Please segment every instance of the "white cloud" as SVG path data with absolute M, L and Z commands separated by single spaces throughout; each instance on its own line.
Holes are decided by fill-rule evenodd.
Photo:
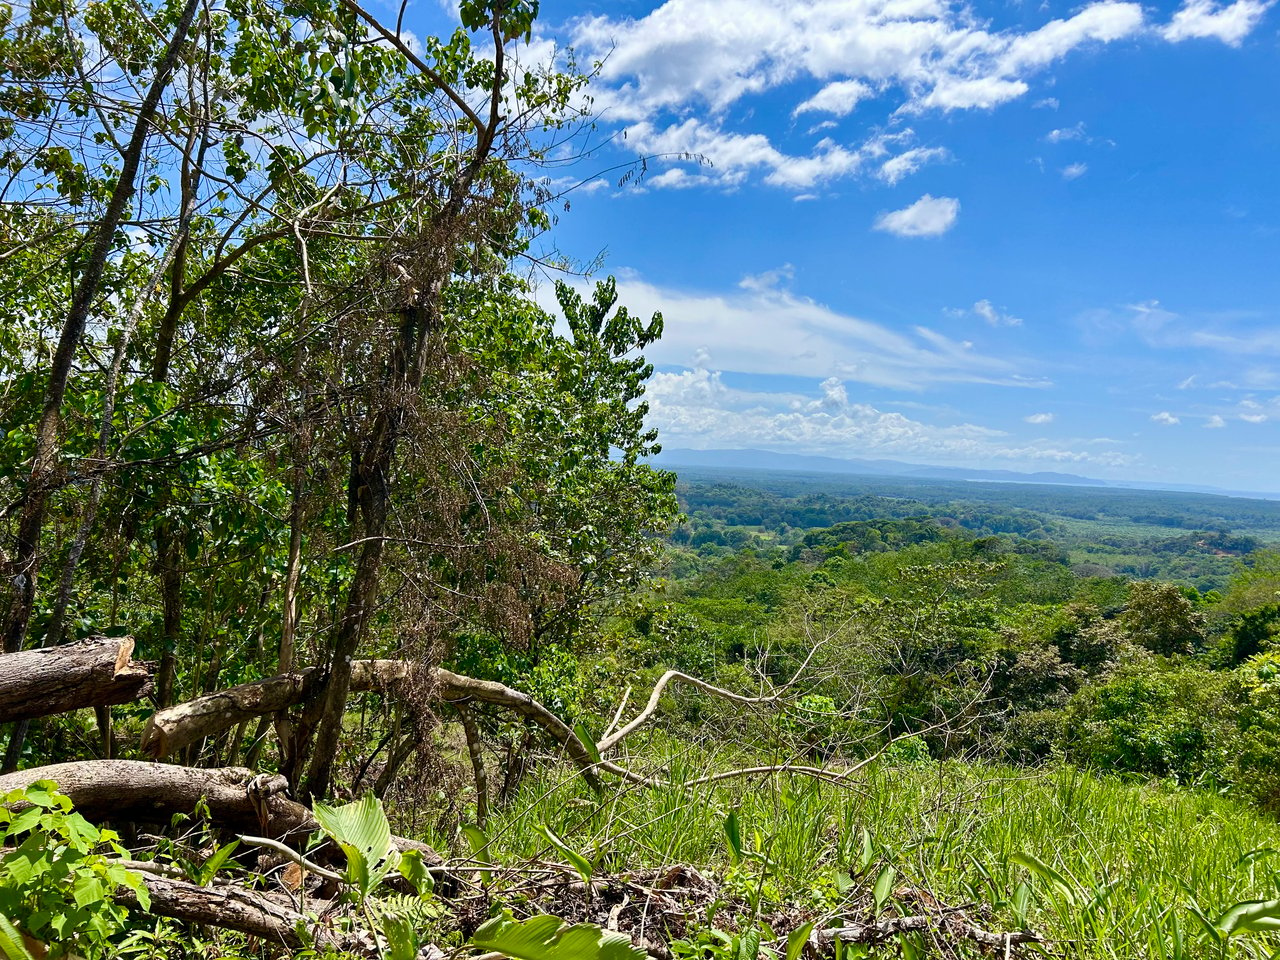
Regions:
M 741 128 L 752 110 L 729 111 L 763 94 L 779 91 L 795 116 L 811 113 L 845 117 L 870 97 L 885 101 L 897 114 L 994 108 L 1027 94 L 1036 76 L 1079 49 L 1144 37 L 1214 36 L 1235 43 L 1256 25 L 1269 0 L 1239 0 L 1226 7 L 1209 0 L 1189 0 L 1168 25 L 1151 31 L 1139 3 L 1102 0 L 1087 3 L 1071 16 L 1042 22 L 1039 26 L 997 29 L 966 0 L 726 0 L 667 0 L 641 17 L 583 16 L 567 23 L 564 38 L 583 61 L 598 59 L 602 68 L 589 94 L 604 122 L 620 125 L 648 124 L 653 131 L 680 126 L 693 117 L 719 139 L 750 138 L 758 131 Z M 791 149 L 789 159 L 738 167 L 739 178 L 759 173 L 781 187 L 868 172 L 849 158 L 862 150 L 857 144 L 819 144 Z M 1041 98 L 1035 105 L 1057 109 L 1055 98 Z M 628 140 L 630 146 L 643 153 L 644 145 Z M 686 180 L 672 177 L 672 185 L 688 185 Z
M 1061 170 L 1061 174 L 1064 179 L 1069 181 L 1077 179 L 1082 176 L 1088 171 L 1088 165 L 1080 161 L 1069 165 Z
M 1269 419 L 1267 415 L 1262 413 L 1243 413 L 1239 415 L 1239 419 L 1247 423 L 1256 424 L 1264 423 Z
M 626 128 L 627 141 L 636 151 L 670 163 L 695 163 L 691 170 L 679 165 L 663 174 L 643 181 L 645 187 L 669 186 L 678 188 L 711 184 L 732 188 L 740 186 L 752 172 L 763 175 L 766 184 L 802 191 L 873 167 L 876 177 L 894 184 L 926 163 L 949 155 L 944 148 L 907 147 L 916 134 L 910 128 L 871 137 L 853 149 L 826 137 L 818 141 L 808 155 L 790 155 L 776 148 L 765 134 L 734 134 L 693 116 L 662 128 L 646 120 Z
M 916 108 L 936 108 L 945 111 L 964 109 L 990 109 L 1003 103 L 1021 97 L 1029 90 L 1028 84 L 1021 80 L 1011 80 L 994 76 L 969 79 L 944 77 L 937 82 L 931 91 L 916 104 Z
M 920 167 L 929 162 L 946 158 L 949 154 L 945 148 L 913 148 L 886 161 L 880 166 L 879 177 L 891 185 L 898 183 L 903 178 L 916 172 Z
M 1196 383 L 1198 374 L 1191 374 L 1177 384 L 1177 389 L 1182 390 L 1191 389 Z
M 1151 416 L 1151 420 L 1156 423 L 1166 426 L 1178 425 L 1181 421 L 1178 417 L 1167 411 L 1162 411 Z
M 954 226 L 961 206 L 956 198 L 936 197 L 926 194 L 916 202 L 905 208 L 880 215 L 874 223 L 875 229 L 903 237 L 931 237 L 943 235 Z
M 1024 321 L 1020 318 L 998 309 L 986 298 L 973 304 L 972 312 L 991 326 L 1021 326 Z
M 1047 424 L 1053 422 L 1056 416 L 1053 413 L 1044 412 L 1032 414 L 1024 418 L 1025 422 L 1038 425 Z
M 1211 0 L 1187 0 L 1161 32 L 1164 37 L 1172 43 L 1197 38 L 1212 38 L 1237 47 L 1254 28 L 1273 3 L 1260 0 L 1238 0 L 1228 5 L 1221 5 Z
M 921 325 L 904 331 L 833 309 L 785 288 L 792 281 L 786 267 L 746 278 L 737 290 L 700 292 L 660 287 L 624 273 L 618 277 L 619 300 L 635 315 L 646 316 L 660 310 L 666 319 L 663 337 L 645 355 L 656 364 L 685 367 L 713 356 L 719 368 L 744 373 L 802 376 L 820 380 L 831 377 L 891 389 L 919 391 L 944 383 L 977 383 L 1026 388 L 1047 387 L 1046 379 L 1028 374 L 1028 361 L 991 355 Z M 550 289 L 541 289 L 538 296 L 549 309 L 555 309 Z M 590 285 L 584 281 L 578 285 L 584 292 Z
M 1204 428 L 1211 429 L 1218 429 L 1225 428 L 1226 422 L 1222 416 L 1215 414 L 1207 418 L 1206 422 L 1203 424 Z
M 802 102 L 794 109 L 793 116 L 808 112 L 816 112 L 829 113 L 842 118 L 853 111 L 859 101 L 872 96 L 874 92 L 869 85 L 859 80 L 846 80 L 829 83 L 813 96 Z
M 1079 122 L 1073 126 L 1065 128 L 1057 128 L 1052 130 L 1043 138 L 1050 143 L 1058 143 L 1066 141 L 1079 140 L 1083 140 L 1087 137 L 1084 122 Z
M 1077 450 L 1073 444 L 1013 443 L 1005 432 L 966 422 L 930 424 L 850 399 L 846 381 L 834 376 L 819 383 L 815 394 L 734 390 L 725 384 L 721 372 L 698 369 L 654 374 L 645 395 L 650 405 L 650 419 L 668 446 L 773 448 L 835 456 L 858 457 L 905 456 L 939 462 L 989 462 L 1036 467 L 1082 464 L 1117 466 L 1132 462 L 1132 456 L 1081 441 Z
M 1058 99 L 1053 97 L 1047 97 L 1037 101 L 1033 104 L 1033 108 L 1059 110 L 1060 103 Z

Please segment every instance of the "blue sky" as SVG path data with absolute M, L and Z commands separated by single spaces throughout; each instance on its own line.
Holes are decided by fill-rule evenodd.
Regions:
M 644 179 L 619 188 L 616 173 L 574 190 L 553 237 L 560 251 L 587 262 L 601 251 L 631 309 L 665 314 L 667 334 L 654 349 L 653 418 L 669 447 L 733 447 L 1027 470 L 1060 470 L 1103 478 L 1280 491 L 1280 194 L 1275 181 L 1280 158 L 1280 14 L 1262 0 L 1137 3 L 946 3 L 931 0 L 670 0 L 666 3 L 545 0 L 535 50 L 571 44 L 585 60 L 609 54 L 592 92 L 601 117 L 592 156 L 551 173 L 566 183 L 640 156 L 652 156 Z M 709 164 L 676 159 L 699 153 Z

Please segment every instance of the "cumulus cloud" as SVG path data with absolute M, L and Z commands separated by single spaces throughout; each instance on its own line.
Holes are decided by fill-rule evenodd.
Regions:
M 1265 413 L 1243 413 L 1239 415 L 1239 419 L 1245 422 L 1253 424 L 1259 424 L 1267 422 L 1269 418 Z
M 1226 422 L 1221 415 L 1214 414 L 1208 417 L 1203 425 L 1205 429 L 1220 429 L 1226 427 Z
M 1064 179 L 1069 181 L 1077 179 L 1082 176 L 1087 172 L 1088 168 L 1087 164 L 1080 162 L 1076 162 L 1065 167 L 1061 170 L 1061 174 Z
M 646 396 L 650 406 L 650 421 L 669 446 L 771 448 L 844 457 L 900 456 L 965 463 L 988 462 L 1035 467 L 1078 464 L 1120 466 L 1134 459 L 1123 452 L 1088 444 L 1014 443 L 1005 432 L 967 422 L 929 424 L 852 399 L 845 380 L 835 377 L 824 379 L 812 393 L 744 391 L 730 388 L 719 371 L 698 369 L 657 373 L 652 377 Z
M 1161 32 L 1164 37 L 1171 42 L 1179 42 L 1190 39 L 1211 38 L 1237 47 L 1255 27 L 1272 4 L 1261 0 L 1238 0 L 1228 5 L 1219 4 L 1211 0 L 1187 0 Z
M 926 194 L 906 208 L 881 214 L 874 223 L 874 228 L 901 237 L 935 237 L 944 234 L 953 227 L 958 217 L 960 203 L 956 198 L 936 197 Z
M 912 148 L 885 161 L 881 164 L 878 175 L 881 179 L 892 185 L 909 175 L 914 173 L 928 162 L 946 158 L 949 154 L 945 148 Z
M 874 91 L 868 84 L 856 79 L 829 83 L 813 96 L 801 102 L 793 111 L 793 116 L 809 112 L 829 113 L 839 117 L 845 117 L 854 110 L 858 102 L 873 95 Z
M 783 267 L 745 278 L 737 289 L 715 292 L 691 291 L 658 286 L 623 272 L 618 279 L 619 300 L 638 316 L 661 310 L 665 319 L 664 336 L 645 353 L 657 365 L 685 367 L 714 356 L 718 368 L 743 373 L 801 376 L 820 380 L 835 377 L 844 382 L 915 391 L 946 383 L 976 383 L 1033 389 L 1050 385 L 1044 378 L 1028 374 L 1028 360 L 993 355 L 922 325 L 902 330 L 837 310 L 792 291 L 792 270 Z M 553 293 L 547 288 L 538 292 L 548 309 L 556 310 Z M 585 292 L 590 285 L 583 281 L 578 287 Z
M 1056 416 L 1053 413 L 1044 412 L 1031 414 L 1023 419 L 1026 423 L 1039 425 L 1046 424 L 1053 422 Z
M 649 124 L 655 132 L 681 125 L 693 116 L 723 139 L 752 137 L 757 131 L 731 128 L 729 111 L 762 94 L 781 90 L 795 117 L 811 113 L 844 118 L 873 96 L 900 115 L 930 111 L 990 110 L 1027 94 L 1036 76 L 1077 51 L 1140 37 L 1162 37 L 1171 41 L 1206 35 L 1234 44 L 1255 27 L 1270 0 L 1236 0 L 1227 7 L 1212 0 L 1188 0 L 1171 22 L 1153 32 L 1139 2 L 1093 0 L 1069 15 L 1028 27 L 994 28 L 970 3 L 927 0 L 668 0 L 641 17 L 589 15 L 569 21 L 562 37 L 584 59 L 599 59 L 603 65 L 591 91 L 594 107 L 607 122 L 625 126 Z M 822 173 L 778 174 L 778 163 L 756 163 L 738 167 L 740 177 L 758 172 L 780 187 L 869 172 L 849 158 L 862 152 L 860 144 L 818 142 L 797 151 L 783 166 L 801 166 L 806 159 Z M 1036 105 L 1057 108 L 1054 98 L 1041 98 Z M 641 153 L 647 149 L 628 136 L 628 144 Z M 688 186 L 688 180 L 672 177 L 670 186 Z M 763 155 L 763 144 L 746 145 Z
M 778 149 L 767 136 L 759 133 L 743 134 L 728 132 L 702 118 L 692 117 L 662 127 L 646 120 L 625 128 L 627 142 L 636 150 L 666 163 L 695 164 L 690 170 L 678 165 L 643 183 L 648 187 L 663 186 L 682 187 L 712 184 L 733 188 L 743 184 L 752 173 L 762 176 L 765 183 L 779 187 L 804 190 L 865 171 L 893 185 L 927 163 L 949 156 L 944 148 L 910 147 L 916 133 L 910 128 L 874 135 L 852 149 L 829 138 L 821 138 L 807 155 L 790 154 Z
M 1154 422 L 1166 426 L 1172 426 L 1177 425 L 1181 422 L 1180 418 L 1167 411 L 1160 411 L 1149 418 Z

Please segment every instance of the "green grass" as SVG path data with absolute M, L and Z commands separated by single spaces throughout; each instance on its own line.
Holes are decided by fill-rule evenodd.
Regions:
M 897 868 L 898 884 L 926 889 L 948 904 L 983 903 L 993 909 L 992 928 L 1017 929 L 1015 894 L 1024 882 L 1031 894 L 1027 925 L 1056 942 L 1055 956 L 1139 958 L 1271 956 L 1278 943 L 1271 935 L 1241 935 L 1219 943 L 1206 934 L 1192 907 L 1212 918 L 1239 901 L 1280 898 L 1280 826 L 1231 798 L 1182 789 L 1133 784 L 1068 768 L 1043 770 L 958 764 L 874 768 L 848 789 L 794 777 L 699 790 L 611 788 L 598 798 L 564 771 L 532 779 L 488 827 L 497 861 L 506 863 L 548 852 L 534 828 L 543 823 L 596 862 L 598 872 L 681 863 L 722 871 L 730 862 L 723 821 L 730 810 L 737 810 L 745 846 L 767 854 L 773 865 L 768 880 L 778 899 L 809 903 L 838 870 L 852 875 L 866 889 L 886 862 Z M 1027 852 L 1062 874 L 1065 886 L 1029 872 L 1013 858 Z M 671 777 L 690 777 L 706 771 L 688 756 L 671 758 Z M 873 860 L 864 868 L 864 831 L 872 840 Z

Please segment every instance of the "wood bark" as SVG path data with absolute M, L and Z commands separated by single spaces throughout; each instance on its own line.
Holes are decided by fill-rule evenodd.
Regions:
M 230 885 L 204 887 L 179 879 L 144 873 L 143 880 L 150 895 L 149 914 L 241 932 L 292 949 L 308 946 L 308 937 L 318 947 L 340 949 L 341 945 L 331 932 L 284 901 L 265 893 L 252 891 Z M 121 886 L 113 896 L 116 901 L 134 910 L 142 910 L 133 890 Z
M 166 824 L 175 814 L 191 814 L 203 799 L 213 821 L 243 832 L 279 837 L 310 832 L 316 825 L 309 809 L 283 796 L 287 785 L 280 776 L 256 775 L 248 769 L 236 767 L 201 769 L 144 761 L 122 760 L 101 760 L 52 764 L 0 776 L 0 795 L 20 789 L 40 780 L 51 780 L 73 803 L 78 811 L 91 821 L 108 820 Z
M 76 643 L 0 655 L 0 722 L 31 719 L 85 707 L 102 707 L 134 701 L 151 693 L 152 681 L 148 665 L 130 659 L 135 645 L 132 637 L 112 638 L 98 637 Z
M 43 780 L 52 781 L 73 803 L 77 811 L 91 821 L 113 820 L 140 823 L 166 823 L 176 814 L 191 814 L 202 800 L 213 823 L 241 832 L 291 841 L 303 838 L 320 829 L 310 809 L 286 796 L 288 782 L 280 775 L 258 774 L 241 767 L 197 768 L 147 761 L 121 760 L 94 760 L 49 765 L 0 776 L 0 796 Z M 426 843 L 394 836 L 392 841 L 401 852 L 416 850 L 430 867 L 440 865 L 444 859 Z

